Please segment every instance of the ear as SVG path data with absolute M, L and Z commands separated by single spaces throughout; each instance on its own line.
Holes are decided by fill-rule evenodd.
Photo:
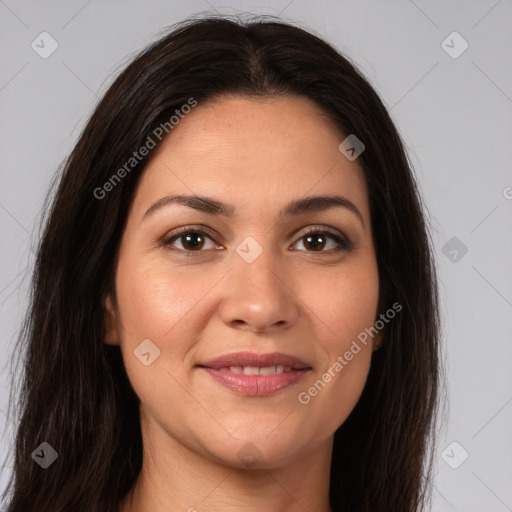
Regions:
M 375 351 L 382 347 L 382 342 L 383 344 L 386 329 L 380 330 L 373 339 L 373 351 Z
M 105 314 L 105 334 L 104 343 L 108 345 L 120 345 L 120 338 L 117 317 L 116 309 L 114 303 L 110 294 L 108 294 L 103 301 L 103 307 Z
M 378 313 L 385 311 L 385 307 L 387 299 L 387 293 L 385 288 L 379 280 L 379 298 L 377 308 L 377 314 L 375 320 L 374 325 L 376 325 L 378 320 L 381 319 L 382 315 Z M 384 327 L 377 332 L 373 339 L 372 347 L 373 351 L 380 349 L 385 341 L 386 334 L 388 330 L 387 322 Z

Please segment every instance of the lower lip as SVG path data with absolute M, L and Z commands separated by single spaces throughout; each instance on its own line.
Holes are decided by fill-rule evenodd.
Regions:
M 230 389 L 240 394 L 248 396 L 264 396 L 273 394 L 298 382 L 304 377 L 308 370 L 294 370 L 272 375 L 249 375 L 237 374 L 225 369 L 215 369 L 203 367 L 203 369 L 213 377 L 218 382 Z

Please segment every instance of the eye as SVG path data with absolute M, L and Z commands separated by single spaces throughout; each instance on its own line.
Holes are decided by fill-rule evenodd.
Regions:
M 172 232 L 162 240 L 162 244 L 166 247 L 183 252 L 188 256 L 192 256 L 198 253 L 213 249 L 222 249 L 223 247 L 217 244 L 214 239 L 214 234 L 208 229 L 204 227 L 199 228 L 185 227 L 180 230 Z M 335 253 L 343 250 L 348 251 L 352 249 L 352 245 L 350 241 L 342 236 L 336 234 L 326 230 L 315 229 L 311 229 L 302 235 L 292 248 L 297 251 L 296 246 L 301 243 L 305 249 L 298 250 L 309 252 L 330 253 Z
M 213 234 L 204 229 L 194 229 L 189 227 L 181 230 L 181 231 L 169 234 L 162 242 L 166 247 L 173 246 L 178 242 L 178 246 L 174 247 L 175 249 L 192 253 L 195 252 L 202 252 L 203 249 L 219 249 L 223 247 L 217 245 L 213 239 Z
M 344 250 L 348 251 L 353 247 L 349 240 L 329 231 L 314 229 L 303 234 L 296 244 L 302 243 L 307 252 L 326 252 L 330 253 L 337 252 Z M 327 250 L 323 250 L 326 248 L 327 246 Z

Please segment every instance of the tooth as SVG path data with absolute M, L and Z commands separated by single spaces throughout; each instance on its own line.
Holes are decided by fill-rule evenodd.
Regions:
M 285 369 L 284 365 L 277 365 L 276 368 L 276 373 L 278 374 L 283 373 L 284 369 Z
M 276 367 L 274 366 L 270 366 L 266 367 L 261 367 L 259 370 L 260 375 L 272 375 L 276 373 Z
M 243 368 L 243 374 L 246 375 L 258 375 L 260 369 L 257 367 L 252 367 L 248 366 Z
M 284 371 L 291 371 L 292 368 L 289 366 L 284 366 Z
M 243 374 L 243 367 L 239 366 L 234 366 L 229 368 L 229 370 L 233 373 L 239 374 Z

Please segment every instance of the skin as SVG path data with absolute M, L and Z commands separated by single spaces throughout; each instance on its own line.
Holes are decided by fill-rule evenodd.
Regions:
M 143 468 L 134 487 L 120 505 L 120 512 L 151 511 L 331 511 L 328 499 L 331 454 L 334 433 L 354 408 L 366 383 L 372 352 L 380 345 L 380 335 L 374 338 L 306 404 L 299 403 L 298 394 L 308 390 L 366 328 L 375 324 L 379 294 L 377 261 L 372 238 L 368 192 L 361 168 L 337 149 L 344 137 L 313 102 L 306 98 L 286 96 L 255 99 L 227 96 L 195 106 L 153 153 L 136 190 L 122 238 L 116 272 L 116 298 L 107 295 L 104 302 L 108 327 L 104 343 L 120 345 L 128 376 L 139 399 L 144 456 Z M 196 364 L 240 349 L 259 353 L 284 352 L 307 362 L 312 368 L 301 381 L 270 396 L 246 397 L 219 384 Z M 210 197 L 234 207 L 233 217 L 208 214 L 177 203 L 168 205 L 143 218 L 150 205 L 171 194 L 193 194 Z M 359 209 L 362 220 L 348 208 L 336 207 L 284 218 L 279 213 L 292 200 L 321 194 L 345 196 Z M 162 240 L 181 226 L 209 227 L 216 236 L 206 235 L 196 250 L 181 236 L 165 246 Z M 353 249 L 335 252 L 336 240 L 327 237 L 317 250 L 304 234 L 306 228 L 326 229 L 353 242 Z M 144 339 L 151 339 L 161 352 L 147 367 L 133 353 Z M 258 258 L 249 264 L 235 249 L 249 235 L 263 248 Z M 248 442 L 257 462 L 249 467 L 237 454 Z

